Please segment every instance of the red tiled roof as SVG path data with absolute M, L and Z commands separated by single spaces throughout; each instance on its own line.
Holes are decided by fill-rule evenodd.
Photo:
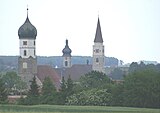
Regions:
M 37 68 L 37 77 L 41 80 L 39 81 L 43 82 L 44 78 L 49 76 L 55 85 L 56 88 L 58 89 L 60 86 L 60 78 L 55 70 L 55 68 L 54 70 L 51 66 L 47 65 L 38 65 Z
M 64 76 L 65 80 L 67 80 L 70 74 L 71 79 L 75 81 L 79 80 L 81 76 L 83 76 L 89 72 L 93 71 L 92 70 L 92 65 L 86 65 L 80 64 L 76 64 L 74 65 L 70 68 L 57 68 L 56 71 L 59 75 L 60 76 Z

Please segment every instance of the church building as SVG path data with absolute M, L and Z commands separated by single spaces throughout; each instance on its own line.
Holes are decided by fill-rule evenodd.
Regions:
M 62 67 L 58 68 L 53 68 L 52 66 L 48 65 L 37 65 L 36 46 L 36 44 L 37 30 L 35 26 L 31 24 L 31 23 L 28 16 L 28 8 L 27 10 L 27 17 L 23 25 L 19 28 L 18 32 L 19 40 L 19 47 L 20 55 L 18 59 L 18 74 L 28 85 L 29 86 L 32 79 L 35 75 L 38 84 L 41 86 L 43 81 L 45 77 L 49 76 L 55 85 L 57 89 L 58 90 L 60 86 L 61 77 L 64 76 L 65 80 L 66 79 L 70 76 L 72 80 L 77 80 L 82 76 L 93 70 L 105 73 L 104 64 L 105 62 L 104 57 L 105 59 L 104 50 L 103 40 L 102 36 L 100 23 L 99 16 L 98 19 L 97 26 L 95 36 L 93 48 L 93 57 L 92 64 L 89 64 L 88 60 L 87 59 L 86 64 L 76 64 L 72 65 L 72 58 L 71 54 L 72 50 L 69 47 L 68 40 L 66 40 L 64 49 L 62 51 L 63 55 L 62 56 Z
M 20 48 L 19 46 L 20 55 L 18 59 L 18 73 L 24 81 L 25 80 L 28 84 L 29 82 L 33 77 L 37 75 L 37 65 L 36 48 L 36 42 L 37 30 L 31 23 L 28 17 L 28 8 L 27 10 L 27 17 L 23 25 L 19 28 L 18 33 L 19 38 L 19 42 Z
M 19 28 L 18 32 L 19 40 L 19 47 L 20 55 L 18 59 L 18 74 L 22 79 L 22 80 L 26 82 L 28 87 L 29 87 L 30 83 L 34 76 L 36 77 L 36 80 L 39 86 L 42 86 L 42 83 L 45 77 L 49 76 L 55 85 L 57 89 L 58 90 L 60 86 L 60 78 L 56 72 L 51 66 L 47 65 L 37 65 L 36 47 L 36 42 L 37 30 L 35 26 L 31 24 L 31 23 L 28 16 L 28 7 L 27 10 L 27 17 L 23 25 Z

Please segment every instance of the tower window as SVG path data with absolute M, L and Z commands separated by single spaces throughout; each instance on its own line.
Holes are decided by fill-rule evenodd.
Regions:
M 36 55 L 35 49 L 34 51 L 34 55 Z
M 27 67 L 27 63 L 25 61 L 23 64 L 23 68 L 26 69 Z
M 27 54 L 27 51 L 25 49 L 24 51 L 24 56 L 28 55 Z
M 99 61 L 99 59 L 97 57 L 96 60 L 97 64 Z
M 68 62 L 66 60 L 65 62 L 65 67 L 69 66 L 68 65 Z
M 99 53 L 99 49 L 96 49 L 96 53 Z
M 23 45 L 27 45 L 27 41 L 23 41 Z
M 34 47 L 35 45 L 35 40 L 34 42 Z

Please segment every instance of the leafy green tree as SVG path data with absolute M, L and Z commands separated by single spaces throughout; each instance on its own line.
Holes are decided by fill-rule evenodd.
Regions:
M 14 95 L 12 94 L 17 94 L 21 93 L 21 91 L 26 89 L 27 86 L 26 83 L 21 80 L 20 76 L 17 75 L 17 73 L 12 71 L 13 72 L 8 72 L 2 76 L 2 78 L 5 83 L 8 93 Z
M 111 89 L 111 93 L 112 97 L 111 104 L 113 106 L 123 106 L 123 101 L 124 103 L 123 99 L 125 98 L 123 95 L 124 90 L 123 83 L 119 84 L 116 84 L 112 85 Z
M 53 104 L 57 103 L 55 102 L 56 98 L 56 92 L 57 94 L 56 89 L 53 83 L 50 78 L 51 77 L 46 77 L 43 82 L 42 92 L 41 99 L 41 103 L 44 104 Z
M 144 69 L 144 70 L 133 72 L 135 73 L 132 73 L 125 78 L 124 87 L 124 95 L 123 93 L 124 99 L 124 104 L 125 106 L 142 107 L 157 107 L 157 109 L 160 105 L 160 73 L 152 69 Z
M 112 83 L 112 82 L 107 75 L 101 72 L 93 71 L 90 72 L 86 74 L 86 75 L 81 77 L 78 85 L 80 85 L 82 91 L 83 90 L 87 90 L 93 88 L 98 88 L 102 89 L 106 87 L 108 84 Z
M 83 91 L 76 94 L 74 94 L 69 97 L 67 97 L 67 103 L 65 104 L 72 105 L 104 105 L 102 106 L 110 105 L 112 98 L 111 92 L 110 94 L 107 90 L 108 89 L 90 89 L 92 90 Z
M 7 101 L 7 95 L 8 97 L 7 91 L 5 87 L 5 84 L 1 78 L 0 79 L 0 104 L 8 102 Z
M 125 74 L 126 73 L 119 68 L 116 68 L 111 72 L 110 77 L 115 80 L 119 80 L 123 79 L 123 78 Z
M 129 73 L 132 73 L 139 69 L 138 63 L 136 62 L 132 62 L 130 65 L 129 69 Z

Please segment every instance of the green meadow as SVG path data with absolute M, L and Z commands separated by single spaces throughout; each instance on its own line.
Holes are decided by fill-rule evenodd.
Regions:
M 114 107 L 98 106 L 69 106 L 53 105 L 37 105 L 31 106 L 15 105 L 0 105 L 0 113 L 160 113 L 160 109 L 156 109 L 140 108 L 123 107 Z

